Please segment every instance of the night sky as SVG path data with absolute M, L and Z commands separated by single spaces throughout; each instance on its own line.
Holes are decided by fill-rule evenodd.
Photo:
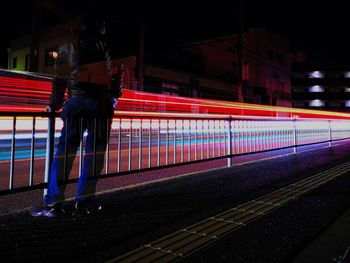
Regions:
M 345 1 L 306 1 L 297 0 L 289 1 L 273 0 L 269 1 L 251 0 L 245 0 L 244 13 L 244 26 L 258 26 L 267 27 L 291 41 L 293 51 L 305 50 L 306 54 L 320 59 L 331 67 L 344 66 L 350 66 L 350 14 L 350 3 Z M 218 36 L 237 32 L 238 28 L 239 1 L 210 1 L 204 4 L 197 1 L 162 1 L 162 4 L 157 1 L 114 1 L 114 6 L 108 0 L 98 0 L 95 5 L 96 10 L 99 10 L 115 21 L 114 29 L 122 34 L 114 34 L 117 42 L 119 37 L 123 41 L 127 41 L 128 36 L 136 34 L 136 30 L 131 27 L 136 25 L 140 16 L 144 16 L 147 30 L 146 39 L 149 44 L 145 47 L 151 49 L 153 43 L 172 46 L 189 41 Z M 9 10 L 14 10 L 10 18 L 1 15 L 2 34 L 0 50 L 0 66 L 6 67 L 7 63 L 6 49 L 11 38 L 19 36 L 31 31 L 31 1 L 12 1 L 5 4 Z M 61 21 L 52 15 L 44 12 L 43 19 L 43 25 L 53 24 Z M 56 0 L 62 6 L 74 10 L 80 1 Z M 120 30 L 121 26 L 118 21 L 132 26 Z M 129 35 L 122 32 L 130 31 Z M 23 8 L 18 8 L 19 4 Z

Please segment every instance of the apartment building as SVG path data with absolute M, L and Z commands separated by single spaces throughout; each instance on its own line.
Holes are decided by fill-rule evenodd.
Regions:
M 288 58 L 290 51 L 289 41 L 264 28 L 249 28 L 242 36 L 241 47 L 238 34 L 194 42 L 180 46 L 175 50 L 169 51 L 158 57 L 145 51 L 145 63 L 143 69 L 143 91 L 193 97 L 217 99 L 232 101 L 238 101 L 237 88 L 239 84 L 243 84 L 243 102 L 285 106 L 291 106 L 290 64 Z M 38 72 L 50 75 L 56 74 L 64 76 L 67 71 L 67 62 L 64 56 L 55 60 L 52 54 L 73 37 L 70 30 L 74 26 L 74 22 L 68 22 L 41 31 L 37 53 L 38 59 Z M 25 36 L 12 41 L 9 59 L 10 68 L 14 70 L 28 70 L 30 58 L 30 36 Z M 133 54 L 124 55 L 118 52 L 118 58 L 114 58 L 112 64 L 116 66 L 123 64 L 127 67 L 127 80 L 124 88 L 137 89 L 137 50 L 135 49 Z M 97 75 L 102 75 L 103 65 L 100 61 L 86 66 Z M 240 71 L 240 60 L 242 67 Z
M 349 112 L 350 110 L 350 69 L 338 69 L 300 69 L 293 71 L 292 80 L 293 107 L 336 111 Z

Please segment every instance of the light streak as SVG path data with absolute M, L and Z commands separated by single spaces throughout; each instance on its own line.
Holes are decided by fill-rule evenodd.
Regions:
M 304 109 L 282 107 L 234 102 L 205 99 L 191 98 L 143 92 L 123 89 L 123 96 L 119 99 L 116 114 L 120 113 L 140 112 L 158 117 L 165 112 L 167 116 L 174 113 L 179 117 L 193 116 L 191 117 L 203 116 L 216 118 L 220 115 L 233 116 L 242 116 L 246 117 L 250 116 L 281 119 L 286 118 L 350 119 L 350 114 L 346 113 Z M 12 111 L 17 112 L 21 111 L 28 112 L 34 112 L 43 111 L 48 104 L 51 91 L 51 84 L 50 79 L 44 80 L 37 80 L 9 77 L 0 76 L 0 111 Z

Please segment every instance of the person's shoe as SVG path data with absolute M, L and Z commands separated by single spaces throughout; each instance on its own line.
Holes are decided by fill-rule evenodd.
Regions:
M 76 202 L 74 208 L 73 215 L 83 215 L 85 216 L 99 213 L 102 211 L 102 207 L 101 204 L 98 204 L 94 202 Z
M 34 217 L 47 217 L 51 218 L 52 217 L 61 216 L 65 214 L 65 212 L 62 208 L 62 205 L 59 203 L 57 203 L 53 205 L 47 205 L 35 206 L 30 209 L 30 215 Z

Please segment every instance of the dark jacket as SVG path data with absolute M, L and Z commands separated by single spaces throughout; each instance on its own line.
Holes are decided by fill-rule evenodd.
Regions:
M 105 32 L 104 23 L 97 20 L 88 20 L 84 17 L 79 20 L 79 30 L 75 32 L 74 41 L 69 42 L 61 46 L 58 51 L 59 56 L 65 57 L 65 59 L 68 63 L 69 67 L 69 78 L 65 79 L 57 77 L 53 78 L 53 87 L 49 105 L 54 110 L 58 110 L 63 106 L 65 90 L 68 88 L 68 97 L 81 96 L 91 97 L 96 99 L 109 97 L 112 98 L 117 98 L 121 96 L 120 87 L 119 83 L 115 81 L 116 76 L 111 76 L 111 84 L 115 84 L 110 88 L 102 84 L 92 83 L 79 80 L 79 76 L 82 65 L 100 61 L 105 61 L 106 67 L 106 75 L 111 69 L 111 57 L 105 36 Z

